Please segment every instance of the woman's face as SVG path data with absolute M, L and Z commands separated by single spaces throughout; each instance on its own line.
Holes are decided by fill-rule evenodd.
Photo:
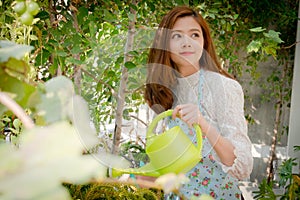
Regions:
M 171 30 L 170 43 L 171 60 L 178 66 L 180 72 L 183 76 L 187 76 L 192 74 L 199 70 L 200 66 L 199 65 L 199 61 L 202 55 L 203 51 L 203 47 L 204 41 L 201 27 L 195 20 L 191 15 L 186 17 L 178 18 L 174 25 L 173 29 Z

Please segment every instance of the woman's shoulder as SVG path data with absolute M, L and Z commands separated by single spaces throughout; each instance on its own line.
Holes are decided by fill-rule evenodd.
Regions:
M 211 71 L 205 70 L 204 74 L 205 76 L 205 80 L 206 82 L 211 84 L 215 86 L 218 86 L 226 88 L 240 91 L 242 88 L 241 84 L 236 80 L 225 76 L 219 73 Z

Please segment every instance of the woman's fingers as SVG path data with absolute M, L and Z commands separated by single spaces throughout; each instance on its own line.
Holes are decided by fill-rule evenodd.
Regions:
M 197 118 L 195 114 L 193 113 L 190 113 L 186 114 L 186 115 L 182 117 L 182 120 L 186 122 L 190 127 L 194 124 L 197 123 Z
M 178 107 L 177 105 L 173 111 L 172 115 L 172 119 L 175 119 L 177 117 L 181 117 L 179 112 L 181 111 L 181 108 L 179 104 Z
M 176 106 L 172 114 L 172 118 L 174 119 L 178 116 L 179 117 L 184 121 L 190 126 L 191 126 L 196 123 L 198 123 L 198 117 L 200 114 L 200 112 L 198 106 L 193 104 L 184 104 Z

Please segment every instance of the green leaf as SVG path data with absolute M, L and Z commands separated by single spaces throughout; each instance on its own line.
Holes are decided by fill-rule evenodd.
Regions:
M 135 21 L 135 18 L 137 16 L 131 13 L 128 13 L 128 17 L 129 21 Z
M 234 16 L 234 20 L 236 20 L 239 16 L 239 14 L 235 14 Z
M 54 63 L 48 67 L 50 68 L 48 69 L 50 74 L 53 76 L 55 76 L 56 73 L 58 68 L 57 61 L 57 59 L 54 59 Z
M 261 41 L 255 40 L 251 41 L 251 42 L 247 47 L 247 51 L 248 53 L 252 52 L 256 52 L 257 53 L 259 51 L 262 46 L 262 45 Z
M 20 106 L 25 107 L 31 94 L 35 91 L 35 87 L 31 85 L 21 81 L 18 79 L 14 77 L 10 76 L 6 73 L 0 68 L 0 91 L 3 91 L 8 93 Z M 5 110 L 3 106 L 1 109 L 0 116 Z
M 252 32 L 261 32 L 267 30 L 265 28 L 259 27 L 255 27 L 257 28 L 248 29 Z
M 30 40 L 38 40 L 38 37 L 34 35 L 30 35 Z
M 44 49 L 42 49 L 41 53 L 37 55 L 36 60 L 35 58 L 36 64 L 36 66 L 43 66 L 45 62 L 47 62 L 51 54 L 48 50 Z
M 1 116 L 9 109 L 7 107 L 1 104 L 0 105 L 0 116 Z M 0 121 L 0 123 L 1 123 L 1 122 Z
M 72 81 L 64 76 L 58 76 L 56 77 L 51 79 L 45 83 L 45 88 L 47 93 L 56 93 L 60 95 L 62 96 L 60 97 L 66 98 L 70 97 L 70 95 L 74 94 L 74 90 Z
M 62 50 L 58 50 L 54 52 L 56 53 L 56 55 L 63 57 L 65 57 L 69 54 Z
M 117 19 L 115 15 L 114 15 L 106 9 L 104 9 L 103 12 L 104 16 L 104 20 L 109 22 L 113 22 Z
M 209 14 L 207 15 L 213 19 L 215 19 L 215 17 L 216 19 L 215 14 L 211 13 L 207 13 Z
M 92 37 L 96 35 L 97 31 L 97 26 L 95 22 L 94 21 L 90 21 L 89 24 L 90 35 L 92 36 Z
M 273 30 L 269 30 L 269 31 L 268 33 L 264 33 L 264 36 L 271 39 L 273 41 L 279 44 L 279 43 L 283 43 L 285 41 L 281 40 L 280 36 L 279 38 L 280 32 L 277 32 Z
M 72 49 L 71 48 L 71 53 L 74 54 L 78 54 L 82 52 L 82 51 L 79 45 L 74 45 Z
M 30 68 L 27 64 L 27 63 L 22 60 L 18 60 L 12 57 L 10 57 L 7 62 L 6 62 L 2 64 L 2 68 L 4 68 L 4 71 L 9 75 L 13 77 L 15 77 L 19 79 L 26 79 L 30 73 Z
M 71 65 L 77 64 L 75 65 L 80 65 L 84 64 L 84 61 L 79 60 L 74 58 L 75 57 L 68 57 L 66 60 L 66 62 L 73 64 Z
M 128 60 L 125 64 L 125 66 L 128 70 L 131 69 L 135 68 L 136 66 L 133 62 L 129 61 Z
M 127 53 L 130 55 L 135 56 L 139 56 L 139 53 L 136 51 L 131 51 Z
M 296 151 L 300 151 L 300 146 L 296 145 L 296 147 L 295 145 L 293 149 L 296 153 Z
M 104 60 L 103 61 L 106 63 L 109 63 L 113 60 L 111 58 L 107 57 L 106 57 L 102 59 Z
M 130 2 L 129 7 L 135 10 L 136 11 L 138 11 L 138 7 L 135 5 L 131 3 Z
M 31 52 L 33 49 L 33 47 L 32 46 L 16 44 L 13 42 L 1 40 L 0 43 L 0 62 L 4 62 L 8 61 L 8 59 L 12 57 L 12 58 L 21 59 L 27 53 Z
M 46 122 L 47 123 L 52 123 L 58 121 L 67 119 L 68 111 L 69 109 L 68 104 L 70 100 L 74 94 L 74 89 L 72 81 L 63 76 L 59 76 L 54 78 L 53 78 L 46 82 L 45 84 L 45 88 L 46 92 L 45 93 L 41 95 L 41 100 L 40 104 L 37 105 L 38 112 L 41 117 L 42 115 Z
M 85 19 L 88 15 L 88 9 L 84 7 L 80 7 L 78 10 L 78 14 L 77 19 L 78 17 L 78 22 L 79 24 L 83 24 L 85 21 Z
M 78 95 L 71 97 L 68 108 L 69 107 L 70 108 L 68 111 L 68 115 L 71 120 L 80 139 L 85 148 L 91 148 L 97 144 L 98 142 L 96 131 L 93 127 L 92 124 L 89 113 L 88 105 L 82 97 Z
M 22 82 L 15 78 L 8 75 L 4 72 L 3 72 L 0 67 L 0 87 L 1 91 L 4 91 L 8 93 L 11 93 L 15 99 L 19 99 L 23 98 L 24 94 L 24 90 Z
M 264 48 L 262 49 L 267 53 L 265 54 L 272 55 L 275 59 L 277 54 L 276 52 L 276 48 L 275 48 L 271 46 L 267 46 Z
M 121 56 L 117 58 L 116 63 L 122 63 L 124 61 L 124 57 L 122 56 Z
M 272 82 L 276 82 L 280 81 L 280 78 L 279 77 L 275 75 L 275 77 L 274 75 L 272 80 L 274 81 Z
M 1 169 L 0 174 L 0 188 L 1 198 L 6 199 L 70 199 L 69 193 L 62 185 L 62 181 L 71 182 L 75 184 L 82 184 L 87 182 L 93 178 L 104 178 L 106 173 L 106 169 L 97 158 L 90 155 L 83 155 L 82 152 L 86 149 L 75 128 L 68 122 L 60 122 L 50 126 L 38 127 L 28 130 L 22 133 L 19 140 L 20 148 L 11 148 L 11 145 L 0 143 L 0 157 L 1 155 L 0 165 Z M 88 137 L 88 131 L 85 136 Z
M 152 12 L 156 11 L 155 10 L 155 6 L 154 3 L 150 2 L 147 2 L 147 4 Z

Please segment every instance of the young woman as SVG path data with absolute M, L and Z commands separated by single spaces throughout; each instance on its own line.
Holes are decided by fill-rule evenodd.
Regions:
M 202 194 L 209 194 L 216 199 L 241 199 L 241 193 L 238 187 L 238 181 L 249 177 L 253 166 L 253 159 L 251 153 L 251 142 L 247 135 L 247 126 L 244 114 L 244 98 L 242 89 L 239 83 L 232 78 L 227 72 L 223 70 L 218 60 L 210 34 L 209 27 L 200 14 L 188 7 L 176 7 L 165 15 L 159 26 L 149 55 L 147 80 L 145 94 L 145 99 L 149 106 L 157 113 L 170 109 L 174 109 L 170 126 L 179 125 L 193 141 L 195 134 L 192 125 L 199 124 L 203 133 L 203 143 L 202 158 L 196 166 L 185 175 L 191 180 L 181 188 L 181 192 L 185 197 L 198 196 Z

